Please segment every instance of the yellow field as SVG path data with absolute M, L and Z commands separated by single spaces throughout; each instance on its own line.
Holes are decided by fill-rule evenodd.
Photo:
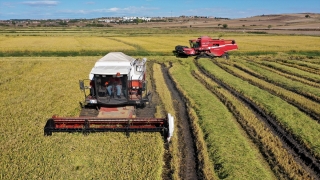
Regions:
M 184 45 L 189 46 L 188 40 L 197 38 L 202 35 L 195 35 L 185 34 L 187 35 L 169 36 L 162 35 L 156 36 L 141 36 L 131 37 L 115 36 L 111 37 L 83 36 L 0 36 L 0 52 L 25 51 L 33 51 L 37 52 L 46 51 L 84 51 L 82 50 L 91 51 L 103 51 L 107 52 L 112 51 L 122 51 L 143 50 L 151 52 L 169 53 L 173 51 L 176 45 Z M 286 52 L 294 50 L 297 51 L 318 51 L 320 44 L 320 37 L 304 36 L 291 36 L 285 35 L 281 36 L 275 35 L 255 35 L 227 34 L 221 38 L 226 39 L 235 39 L 239 47 L 238 53 L 245 52 L 265 51 L 268 52 Z M 220 34 L 206 34 L 214 38 L 218 38 Z
M 317 51 L 319 50 L 320 42 L 320 37 L 304 36 L 283 36 L 269 35 L 265 36 L 259 35 L 252 35 L 248 36 L 240 36 L 234 37 L 239 47 L 239 51 L 241 52 L 256 51 L 276 51 L 274 52 L 284 51 L 284 52 L 293 50 L 300 51 Z
M 117 51 L 132 50 L 135 48 L 125 44 L 108 38 L 102 37 L 89 37 L 61 36 L 57 37 L 51 36 L 26 36 L 10 37 L 6 37 L 0 36 L 0 48 L 2 52 L 11 51 L 73 51 L 90 50 L 113 51 Z
M 62 116 L 78 116 L 80 111 L 79 101 L 83 100 L 83 95 L 79 88 L 78 79 L 87 79 L 90 71 L 94 64 L 102 56 L 83 56 L 79 57 L 0 57 L 0 89 L 2 93 L 0 104 L 0 179 L 161 179 L 163 171 L 165 150 L 162 136 L 158 133 L 131 133 L 129 138 L 123 133 L 100 133 L 85 135 L 78 133 L 55 133 L 50 137 L 43 136 L 43 128 L 48 118 L 55 114 Z M 266 179 L 276 177 L 294 177 L 296 170 L 290 171 L 291 166 L 281 169 L 272 169 L 279 167 L 271 163 L 283 165 L 295 163 L 288 162 L 278 163 L 274 155 L 269 158 L 261 156 L 259 145 L 252 143 L 252 138 L 248 137 L 236 120 L 233 114 L 226 108 L 224 104 L 218 105 L 212 101 L 215 94 L 209 91 L 193 75 L 195 66 L 191 58 L 177 58 L 171 53 L 176 45 L 189 45 L 187 40 L 197 38 L 202 35 L 207 35 L 213 38 L 235 39 L 239 47 L 238 54 L 250 52 L 271 52 L 279 55 L 253 56 L 247 56 L 248 61 L 263 62 L 264 58 L 278 60 L 287 58 L 296 61 L 300 60 L 285 54 L 291 51 L 319 51 L 320 43 L 320 37 L 279 35 L 266 35 L 230 33 L 221 34 L 214 32 L 207 34 L 151 34 L 145 33 L 131 35 L 129 30 L 125 33 L 113 31 L 108 34 L 107 30 L 94 32 L 91 36 L 88 28 L 88 33 L 82 35 L 80 31 L 75 30 L 74 34 L 62 33 L 42 33 L 35 36 L 24 34 L 10 34 L 0 35 L 0 56 L 6 56 L 8 52 L 22 52 L 21 56 L 26 52 L 43 52 L 49 52 L 44 55 L 63 56 L 63 53 L 50 54 L 50 52 L 65 52 L 95 51 L 105 54 L 111 51 L 118 51 L 136 53 L 133 57 L 143 56 L 139 52 L 151 52 L 155 56 L 147 56 L 148 60 L 159 63 L 153 65 L 153 78 L 161 103 L 157 104 L 158 116 L 164 115 L 164 111 L 173 111 L 172 97 L 167 88 L 162 89 L 164 81 L 159 64 L 164 63 L 173 65 L 170 72 L 181 90 L 188 99 L 188 108 L 192 126 L 200 129 L 196 132 L 202 142 L 196 142 L 199 167 L 198 172 L 208 173 L 202 177 L 219 177 L 226 178 L 225 173 L 230 177 L 239 177 L 242 173 L 242 179 L 261 177 L 256 171 L 261 171 Z M 168 170 L 175 179 L 179 179 L 181 155 L 177 146 L 179 139 L 175 138 L 169 147 L 172 169 Z M 302 57 L 301 61 L 308 60 L 315 64 L 319 64 L 319 57 Z M 233 148 L 219 145 L 234 141 L 239 141 Z M 230 61 L 240 62 L 245 57 L 235 55 Z M 226 119 L 230 120 L 230 126 L 232 130 L 226 132 Z M 225 110 L 223 111 L 213 111 L 208 104 Z M 271 147 L 268 142 L 261 142 L 264 147 Z M 183 83 L 195 89 L 182 88 Z M 316 149 L 318 154 L 318 140 L 312 148 Z M 295 109 L 292 114 L 301 113 L 299 109 Z M 282 118 L 282 112 L 273 116 Z M 228 118 L 223 117 L 221 112 L 226 112 Z M 278 101 L 286 104 L 285 98 Z M 212 123 L 205 127 L 204 122 Z M 243 87 L 245 83 L 240 83 L 239 87 Z M 216 128 L 212 134 L 210 128 Z M 243 157 L 249 153 L 250 158 Z M 212 63 L 205 67 L 213 67 Z M 244 92 L 254 88 L 246 88 Z M 244 147 L 245 151 L 237 150 Z M 280 176 L 271 174 L 277 172 Z M 230 149 L 237 152 L 232 154 Z M 215 97 L 217 102 L 222 101 Z M 231 137 L 234 132 L 238 133 Z
M 78 116 L 80 111 L 79 102 L 83 100 L 83 95 L 79 89 L 78 80 L 88 78 L 88 74 L 98 57 L 54 58 L 34 58 L 0 58 L 0 90 L 2 94 L 0 104 L 0 158 L 0 179 L 115 179 L 119 178 L 128 179 L 161 179 L 162 167 L 163 163 L 162 159 L 164 151 L 163 144 L 163 138 L 160 133 L 131 133 L 128 139 L 124 133 L 99 133 L 86 136 L 82 134 L 55 133 L 50 137 L 44 137 L 43 128 L 48 118 L 55 114 L 62 116 Z

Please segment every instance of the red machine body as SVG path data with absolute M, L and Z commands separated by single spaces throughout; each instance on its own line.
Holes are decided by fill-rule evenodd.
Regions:
M 208 57 L 212 58 L 217 57 L 222 57 L 228 59 L 229 57 L 228 52 L 233 50 L 237 50 L 238 48 L 237 44 L 236 44 L 235 40 L 214 39 L 212 39 L 208 36 L 203 36 L 196 39 L 190 40 L 189 39 L 190 47 L 184 46 L 179 45 L 175 47 L 175 54 L 178 56 L 196 56 L 196 58 L 204 57 Z

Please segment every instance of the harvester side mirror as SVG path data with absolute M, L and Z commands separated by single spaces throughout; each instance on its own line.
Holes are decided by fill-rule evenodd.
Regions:
M 146 89 L 146 82 L 143 82 L 142 87 L 142 91 L 145 91 Z

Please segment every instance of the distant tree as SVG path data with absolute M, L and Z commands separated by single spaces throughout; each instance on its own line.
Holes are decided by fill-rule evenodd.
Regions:
M 270 25 L 268 25 L 268 29 L 269 29 L 273 26 Z
M 62 26 L 67 26 L 69 24 L 65 21 L 60 21 L 58 24 Z
M 223 24 L 223 28 L 227 29 L 226 28 L 229 26 L 227 24 Z
M 138 17 L 132 21 L 137 24 L 144 22 L 143 21 L 143 20 L 138 18 Z
M 304 18 L 310 18 L 310 15 L 308 14 L 304 16 L 306 17 Z
M 245 27 L 245 25 L 242 25 L 242 27 Z

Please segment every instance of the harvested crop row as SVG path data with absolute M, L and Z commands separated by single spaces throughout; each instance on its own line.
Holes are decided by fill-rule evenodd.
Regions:
M 311 61 L 308 59 L 304 59 L 303 57 L 301 58 L 297 58 L 290 60 L 281 60 L 280 58 L 280 61 L 284 63 L 291 64 L 302 67 L 308 68 L 314 70 L 320 70 L 320 65 L 313 63 L 311 63 L 317 60 L 313 58 L 311 58 L 312 61 Z M 308 60 L 310 61 L 309 63 Z
M 295 68 L 311 73 L 320 75 L 319 69 L 315 69 L 299 65 L 295 64 L 288 63 L 284 62 L 277 62 L 280 64 L 291 67 Z
M 301 70 L 296 68 L 290 67 L 276 63 L 277 62 L 270 62 L 262 61 L 261 64 L 265 66 L 270 67 L 283 72 L 286 73 L 297 76 L 298 77 L 304 78 L 317 83 L 320 83 L 320 75 L 315 74 Z
M 169 148 L 171 151 L 170 153 L 172 156 L 171 162 L 170 162 L 172 174 L 169 175 L 173 176 L 170 178 L 179 179 L 179 174 L 180 170 L 181 158 L 180 160 L 181 155 L 181 151 L 179 151 L 178 143 L 179 141 L 178 130 L 177 125 L 181 120 L 177 119 L 176 113 L 175 113 L 171 95 L 170 92 L 167 87 L 162 74 L 161 67 L 159 64 L 154 63 L 153 66 L 153 76 L 156 89 L 155 89 L 159 96 L 161 100 L 165 112 L 157 112 L 163 116 L 167 114 L 165 113 L 170 113 L 175 119 L 175 129 L 173 137 Z
M 200 66 L 225 83 L 231 86 L 235 90 L 242 94 L 256 103 L 260 107 L 268 114 L 275 118 L 286 130 L 294 135 L 299 141 L 303 143 L 306 148 L 310 150 L 318 159 L 320 156 L 320 139 L 313 136 L 320 131 L 320 125 L 315 121 L 305 114 L 300 111 L 295 107 L 282 100 L 282 99 L 269 93 L 238 78 L 226 72 L 210 61 L 202 58 L 199 62 Z
M 252 69 L 261 69 L 262 72 L 268 72 L 275 75 L 276 74 L 292 80 L 295 81 L 302 83 L 301 85 L 303 86 L 306 85 L 311 86 L 316 88 L 314 89 L 316 89 L 320 88 L 320 84 L 315 82 L 310 81 L 304 78 L 299 77 L 289 74 L 282 72 L 279 70 L 262 65 L 259 63 L 255 63 L 251 61 L 247 61 L 245 64 Z M 307 90 L 310 89 L 312 88 L 307 88 Z M 264 73 L 263 75 L 265 75 Z M 254 68 L 255 67 L 257 68 Z
M 244 80 L 260 88 L 268 91 L 275 95 L 280 97 L 286 101 L 294 105 L 314 118 L 319 121 L 320 119 L 320 112 L 318 111 L 320 108 L 320 104 L 304 97 L 291 91 L 289 91 L 281 87 L 275 85 L 271 83 L 267 82 L 238 69 L 234 67 L 233 67 L 231 63 L 223 63 L 216 61 L 217 65 L 231 74 Z
M 230 112 L 220 101 L 220 100 L 209 91 L 200 83 L 192 77 L 190 70 L 196 68 L 191 64 L 193 63 L 185 62 L 182 64 L 174 63 L 172 68 L 169 70 L 175 82 L 180 86 L 183 93 L 190 103 L 190 106 L 196 110 L 199 120 L 200 126 L 204 134 L 215 171 L 218 174 L 219 178 L 242 179 L 253 179 L 257 178 L 268 179 L 272 179 L 272 173 L 264 168 L 263 163 L 259 157 L 259 152 L 254 148 L 253 148 L 244 133 L 238 125 Z
M 7 71 L 0 71 L 0 77 L 11 77 L 12 79 L 1 84 L 0 89 L 3 95 L 0 104 L 1 109 L 0 116 L 0 122 L 3 126 L 0 130 L 0 177 L 4 179 L 117 179 L 161 179 L 164 149 L 163 144 L 163 139 L 159 133 L 131 133 L 129 138 L 123 133 L 98 133 L 85 136 L 83 134 L 55 133 L 50 137 L 43 136 L 43 128 L 47 119 L 54 114 L 62 116 L 78 116 L 80 111 L 79 102 L 83 100 L 83 95 L 79 90 L 78 80 L 88 78 L 88 74 L 98 57 L 64 58 L 34 58 L 0 58 L 1 70 L 4 66 Z
M 237 119 L 237 120 L 253 141 L 259 148 L 259 149 L 269 164 L 272 170 L 279 179 L 311 179 L 310 175 L 295 161 L 293 157 L 283 146 L 280 139 L 271 132 L 261 120 L 253 111 L 245 104 L 233 95 L 227 90 L 212 80 L 196 70 L 193 74 L 198 79 L 210 90 L 219 97 L 222 102 L 227 106 Z
M 317 87 L 311 86 L 299 81 L 293 80 L 292 75 L 285 74 L 276 72 L 271 69 L 264 66 L 259 65 L 258 63 L 248 62 L 242 62 L 240 63 L 236 62 L 231 63 L 237 68 L 254 76 L 281 87 L 306 97 L 317 102 L 320 102 L 320 93 Z

